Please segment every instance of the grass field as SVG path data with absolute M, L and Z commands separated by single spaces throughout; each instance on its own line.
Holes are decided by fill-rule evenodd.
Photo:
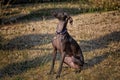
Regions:
M 59 65 L 59 53 L 57 56 L 57 60 L 55 66 L 55 74 L 51 75 L 47 75 L 47 72 L 49 72 L 52 56 L 52 48 L 51 41 L 55 34 L 55 31 L 58 21 L 51 16 L 50 17 L 50 12 L 52 11 L 59 10 L 59 8 L 70 13 L 74 21 L 74 23 L 72 26 L 68 24 L 68 31 L 73 38 L 77 41 L 81 48 L 82 49 L 86 64 L 85 64 L 83 69 L 80 74 L 75 74 L 74 70 L 70 68 L 68 68 L 64 64 L 60 79 L 57 80 L 119 80 L 120 78 L 120 14 L 119 7 L 115 8 L 115 11 L 112 6 L 112 8 L 107 8 L 107 12 L 104 8 L 100 9 L 97 6 L 99 5 L 93 5 L 90 9 L 90 4 L 82 3 L 82 5 L 78 5 L 77 3 L 66 3 L 64 2 L 60 4 L 58 3 L 46 3 L 33 5 L 31 4 L 8 8 L 8 10 L 6 10 L 6 13 L 10 12 L 13 8 L 13 10 L 10 14 L 10 15 L 5 16 L 1 16 L 6 20 L 4 24 L 1 25 L 0 30 L 0 80 L 55 80 L 55 76 Z M 96 6 L 94 10 L 93 6 Z

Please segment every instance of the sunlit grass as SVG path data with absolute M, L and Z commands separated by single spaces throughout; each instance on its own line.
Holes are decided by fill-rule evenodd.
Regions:
M 99 12 L 108 11 L 115 10 L 119 10 L 120 6 L 119 4 L 120 2 L 117 0 L 102 0 L 98 1 L 94 0 L 89 0 L 83 1 L 83 0 L 81 1 L 66 2 L 62 2 L 46 3 L 30 4 L 14 5 L 10 6 L 12 5 L 5 7 L 7 6 L 3 6 L 3 8 L 1 10 L 1 16 L 0 16 L 2 23 L 0 24 L 9 23 L 23 21 L 23 22 L 28 20 L 31 19 L 41 19 L 46 18 L 51 15 L 51 12 L 57 10 L 62 10 L 67 12 L 71 14 L 72 15 L 83 13 Z
M 0 28 L 0 80 L 55 80 L 55 77 L 56 73 L 52 75 L 47 75 L 47 72 L 49 72 L 51 64 L 52 52 L 52 46 L 51 41 L 54 35 L 55 35 L 55 31 L 57 23 L 57 19 L 43 19 L 45 20 L 31 21 L 23 22 L 15 24 L 4 25 L 4 26 Z M 73 17 L 74 23 L 72 26 L 68 24 L 68 31 L 81 47 L 82 50 L 85 58 L 85 62 L 87 63 L 81 73 L 77 74 L 74 73 L 74 69 L 63 67 L 63 68 L 60 80 L 119 80 L 120 69 L 119 64 L 120 66 L 120 58 L 119 60 L 120 54 L 120 48 L 119 50 L 120 44 L 120 37 L 119 39 L 120 31 L 119 23 L 120 19 L 120 14 L 118 10 L 114 11 L 106 12 L 99 13 L 79 14 L 77 12 L 77 16 L 73 11 L 72 19 Z M 21 10 L 25 9 L 25 14 L 28 14 L 35 10 L 35 11 L 40 9 L 53 8 L 65 7 L 78 8 L 80 5 L 76 3 L 60 3 L 62 4 L 54 3 L 56 4 L 50 3 L 51 4 L 47 3 L 43 4 L 38 4 L 31 6 L 26 6 L 22 7 L 22 6 L 18 7 L 18 11 L 20 8 Z M 60 55 L 58 55 L 55 67 L 55 72 L 57 72 L 59 65 L 59 59 Z M 44 11 L 37 11 L 39 16 L 39 12 L 43 14 L 44 14 Z M 50 13 L 49 14 L 46 10 L 45 15 L 49 15 Z M 12 10 L 16 9 L 16 15 L 17 13 L 17 7 L 16 7 Z M 90 6 L 87 4 L 82 7 L 88 6 Z M 72 12 L 70 11 L 68 10 L 68 13 Z M 6 43 L 10 43 L 10 45 L 8 44 Z

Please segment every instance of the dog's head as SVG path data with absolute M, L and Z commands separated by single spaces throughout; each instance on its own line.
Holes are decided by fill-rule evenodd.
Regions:
M 72 26 L 73 20 L 71 17 L 72 16 L 70 16 L 65 12 L 60 12 L 62 13 L 58 12 L 60 13 L 54 12 L 53 11 L 53 16 L 57 18 L 58 20 L 63 21 L 69 21 L 69 22 Z

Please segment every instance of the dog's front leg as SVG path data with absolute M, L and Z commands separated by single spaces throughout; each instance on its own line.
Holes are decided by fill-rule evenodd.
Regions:
M 53 54 L 53 56 L 51 68 L 49 73 L 47 74 L 51 74 L 53 71 L 55 62 L 57 51 L 57 49 L 54 49 Z
M 62 70 L 62 66 L 66 55 L 66 52 L 64 50 L 62 53 L 62 57 L 60 63 L 60 64 L 57 75 L 56 74 L 56 78 L 59 78 Z

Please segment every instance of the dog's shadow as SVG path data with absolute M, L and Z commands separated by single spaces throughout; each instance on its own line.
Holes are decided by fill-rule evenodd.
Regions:
M 84 55 L 84 52 L 88 52 L 93 51 L 97 49 L 103 49 L 108 47 L 109 43 L 113 42 L 111 43 L 116 42 L 120 42 L 120 36 L 119 38 L 120 34 L 120 31 L 117 31 L 113 32 L 102 37 L 95 39 L 87 41 L 80 41 L 80 45 L 82 49 Z M 102 55 L 93 57 L 94 58 L 85 61 L 84 69 L 89 69 L 87 68 L 93 67 L 93 66 L 98 64 L 107 58 L 108 58 L 109 54 L 110 56 L 112 52 L 114 55 L 117 55 L 118 52 L 120 52 L 120 49 L 115 51 L 113 51 L 112 48 L 110 52 L 106 52 Z
M 99 64 L 103 61 L 109 57 L 107 56 L 112 56 L 113 57 L 118 58 L 118 56 L 116 57 L 115 56 L 120 54 L 117 52 L 120 52 L 120 49 L 110 52 L 107 52 L 102 55 L 93 57 L 92 59 L 89 59 L 84 62 L 86 62 L 83 68 L 83 70 L 87 69 L 91 67 L 93 67 L 98 64 Z

